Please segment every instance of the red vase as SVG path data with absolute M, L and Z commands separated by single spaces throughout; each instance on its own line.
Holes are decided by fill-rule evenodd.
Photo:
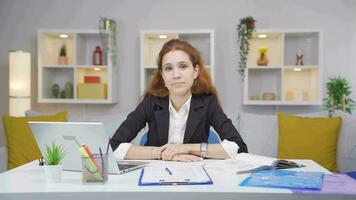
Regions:
M 93 65 L 100 65 L 104 64 L 102 62 L 102 52 L 100 47 L 98 46 L 96 46 L 95 51 L 93 53 Z

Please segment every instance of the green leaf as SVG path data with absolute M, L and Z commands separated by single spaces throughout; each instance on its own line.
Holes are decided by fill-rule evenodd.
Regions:
M 57 145 L 53 142 L 51 146 L 46 145 L 46 152 L 44 154 L 44 158 L 47 164 L 50 165 L 57 165 L 61 162 L 65 155 L 64 149 L 62 145 Z

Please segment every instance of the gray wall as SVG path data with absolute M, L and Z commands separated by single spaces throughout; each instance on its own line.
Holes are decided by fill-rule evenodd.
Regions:
M 8 113 L 8 51 L 13 49 L 29 51 L 32 55 L 32 105 L 33 109 L 49 112 L 67 110 L 72 120 L 80 120 L 86 115 L 104 115 L 128 111 L 134 109 L 140 95 L 139 90 L 139 31 L 145 29 L 195 29 L 199 28 L 216 29 L 216 84 L 226 112 L 232 117 L 238 111 L 266 114 L 270 114 L 282 111 L 293 113 L 313 112 L 322 108 L 310 106 L 242 106 L 242 81 L 237 71 L 238 53 L 236 27 L 239 19 L 247 15 L 252 15 L 258 20 L 257 28 L 301 28 L 322 29 L 324 33 L 324 65 L 323 78 L 338 74 L 350 79 L 353 89 L 356 89 L 356 80 L 352 79 L 355 73 L 356 37 L 356 1 L 350 0 L 301 0 L 297 1 L 293 0 L 185 0 L 178 1 L 168 0 L 103 0 L 99 1 L 89 0 L 78 0 L 74 1 L 64 0 L 51 1 L 47 0 L 0 0 L 0 103 L 0 116 Z M 115 19 L 118 24 L 119 94 L 119 103 L 115 105 L 77 105 L 55 104 L 37 104 L 37 44 L 36 34 L 38 28 L 79 29 L 90 29 L 97 28 L 100 15 Z M 0 146 L 4 144 L 2 122 L 0 128 Z

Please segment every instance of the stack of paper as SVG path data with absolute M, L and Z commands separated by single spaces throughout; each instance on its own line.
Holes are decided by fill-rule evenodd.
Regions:
M 186 164 L 184 165 L 168 165 L 152 166 L 148 166 L 142 169 L 140 178 L 139 185 L 161 185 L 168 184 L 166 185 L 191 184 L 213 184 L 209 176 L 206 171 L 202 165 L 190 165 Z

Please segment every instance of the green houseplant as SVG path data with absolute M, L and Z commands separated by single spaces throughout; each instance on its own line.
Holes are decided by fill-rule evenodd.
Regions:
M 68 64 L 67 49 L 64 43 L 60 48 L 59 54 L 59 58 L 58 61 L 60 65 L 66 65 Z
M 239 54 L 240 56 L 239 67 L 238 71 L 243 78 L 245 76 L 245 72 L 247 60 L 247 55 L 249 51 L 249 41 L 247 41 L 251 38 L 252 34 L 255 30 L 255 24 L 256 20 L 251 16 L 246 16 L 248 17 L 241 18 L 239 23 L 237 27 L 238 34 Z
M 63 146 L 52 143 L 52 145 L 50 146 L 46 145 L 46 151 L 44 155 L 45 163 L 46 161 L 45 170 L 46 176 L 48 181 L 51 182 L 59 182 L 61 179 L 61 175 L 63 167 L 61 163 L 65 155 L 64 149 Z
M 329 78 L 329 80 L 326 84 L 327 93 L 327 97 L 323 99 L 323 104 L 324 108 L 328 110 L 329 114 L 329 118 L 333 116 L 335 110 L 340 110 L 347 113 L 352 114 L 352 110 L 354 109 L 355 105 L 354 101 L 350 98 L 351 92 L 351 88 L 348 81 L 344 78 L 337 76 L 338 77 L 333 77 Z

